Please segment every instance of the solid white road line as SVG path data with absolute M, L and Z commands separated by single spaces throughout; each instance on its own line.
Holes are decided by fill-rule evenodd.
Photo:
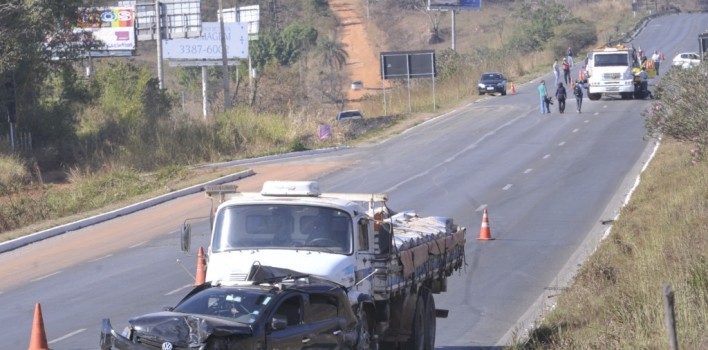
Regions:
M 102 260 L 106 258 L 108 258 L 114 255 L 112 254 L 107 254 L 107 255 L 91 260 L 88 261 L 90 262 L 94 262 Z
M 177 293 L 185 289 L 193 287 L 193 285 L 189 284 L 191 285 L 186 285 L 178 288 L 163 295 L 168 296 L 169 296 Z

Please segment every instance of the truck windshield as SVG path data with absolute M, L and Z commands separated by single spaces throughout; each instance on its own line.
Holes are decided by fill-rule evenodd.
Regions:
M 594 67 L 602 67 L 621 66 L 625 67 L 629 65 L 629 59 L 627 53 L 614 53 L 612 54 L 598 54 L 594 55 L 593 64 Z
M 341 254 L 351 254 L 353 233 L 351 216 L 346 212 L 334 208 L 311 206 L 282 204 L 278 205 L 252 204 L 254 205 L 236 205 L 223 208 L 217 213 L 214 229 L 212 244 L 212 250 L 216 252 L 221 251 L 249 249 L 290 249 L 322 251 Z

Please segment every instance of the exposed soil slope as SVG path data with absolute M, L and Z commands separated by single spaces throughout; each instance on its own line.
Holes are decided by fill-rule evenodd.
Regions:
M 347 101 L 355 102 L 363 97 L 368 91 L 381 89 L 381 84 L 378 54 L 368 38 L 365 26 L 367 24 L 366 11 L 362 1 L 358 0 L 329 0 L 330 7 L 336 16 L 340 25 L 339 36 L 338 40 L 348 46 L 345 48 L 348 54 L 347 69 L 350 78 L 347 85 L 342 88 L 345 89 Z M 364 88 L 360 90 L 351 90 L 349 83 L 354 80 L 362 80 Z

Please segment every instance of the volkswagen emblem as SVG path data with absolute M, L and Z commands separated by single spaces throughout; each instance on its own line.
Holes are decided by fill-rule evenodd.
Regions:
M 161 347 L 162 349 L 163 350 L 172 350 L 173 348 L 173 347 L 172 343 L 168 342 L 164 342 Z

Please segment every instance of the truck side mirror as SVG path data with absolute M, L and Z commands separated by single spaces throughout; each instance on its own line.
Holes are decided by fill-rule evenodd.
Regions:
M 186 253 L 190 251 L 191 241 L 191 225 L 189 224 L 184 223 L 181 227 L 181 232 L 180 236 L 181 240 L 181 250 Z

